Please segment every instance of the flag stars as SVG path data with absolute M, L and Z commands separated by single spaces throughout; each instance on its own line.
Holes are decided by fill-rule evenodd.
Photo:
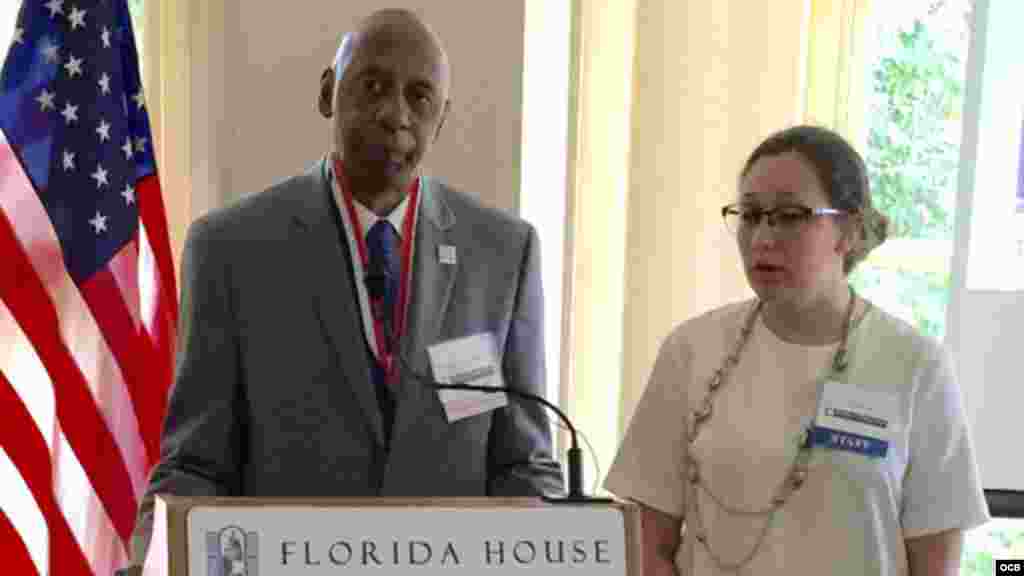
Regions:
M 64 66 L 69 76 L 69 77 L 73 78 L 82 74 L 82 69 L 81 67 L 84 59 L 76 58 L 72 55 L 69 55 L 69 59 Z
M 95 172 L 90 175 L 96 181 L 97 185 L 97 189 L 101 188 L 104 186 L 109 186 L 108 177 L 108 171 L 98 164 Z
M 45 5 L 46 8 L 50 10 L 50 15 L 51 19 L 55 18 L 57 14 L 63 14 L 63 0 L 49 0 Z
M 85 28 L 85 20 L 86 10 L 81 10 L 77 7 L 73 7 L 71 13 L 68 17 L 71 24 L 72 31 L 73 31 L 80 27 Z
M 77 105 L 73 105 L 69 102 L 67 102 L 64 109 L 61 114 L 65 119 L 67 125 L 71 124 L 78 121 L 78 114 L 77 116 L 78 107 Z
M 111 80 L 108 74 L 104 72 L 98 82 L 102 94 L 109 95 L 111 91 L 110 88 L 110 82 Z
M 9 48 L 8 72 L 17 72 L 6 87 L 0 86 L 10 103 L 5 130 L 11 149 L 26 152 L 18 155 L 26 174 L 49 186 L 47 202 L 58 201 L 54 231 L 63 247 L 77 242 L 83 248 L 66 252 L 68 271 L 78 283 L 109 264 L 124 242 L 135 238 L 143 224 L 139 212 L 142 190 L 134 188 L 141 174 L 156 176 L 150 128 L 144 115 L 148 106 L 136 72 L 139 62 L 130 34 L 128 15 L 121 0 L 0 0 L 0 6 L 25 4 L 18 23 L 11 22 L 7 36 L 0 35 L 0 55 Z
M 97 236 L 106 231 L 107 231 L 107 217 L 103 215 L 98 211 L 97 211 L 95 216 L 89 220 L 90 225 L 92 225 Z
M 100 142 L 104 142 L 110 140 L 110 131 L 111 125 L 107 122 L 105 120 L 101 120 L 100 125 L 95 129 L 100 138 Z
M 56 110 L 54 101 L 56 94 L 44 88 L 34 101 L 39 103 L 41 111 Z
M 55 43 L 48 39 L 44 39 L 42 42 L 42 46 L 40 52 L 44 57 L 47 63 L 51 64 L 55 64 L 59 62 L 59 48 Z

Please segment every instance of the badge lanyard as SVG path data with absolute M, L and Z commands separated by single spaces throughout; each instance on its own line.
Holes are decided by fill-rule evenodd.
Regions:
M 396 320 L 394 328 L 394 343 L 396 347 L 405 329 L 409 295 L 409 280 L 413 240 L 413 227 L 418 211 L 419 178 L 410 185 L 408 207 L 402 227 L 401 242 L 401 271 L 399 293 L 393 316 Z M 368 251 L 361 222 L 356 211 L 352 196 L 348 189 L 341 162 L 336 159 L 334 163 L 335 177 L 341 189 L 347 213 L 353 228 L 358 254 L 364 270 L 368 269 Z M 385 354 L 387 341 L 383 326 L 379 319 L 373 317 L 374 336 L 381 363 L 390 377 L 393 372 L 392 354 Z

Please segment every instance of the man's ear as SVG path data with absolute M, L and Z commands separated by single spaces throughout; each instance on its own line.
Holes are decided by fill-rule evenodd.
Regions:
M 441 115 L 439 123 L 435 132 L 433 140 L 436 142 L 450 110 L 450 99 L 446 99 L 444 105 Z
M 331 118 L 333 114 L 333 108 L 332 104 L 334 89 L 334 84 L 335 76 L 332 68 L 326 68 L 322 74 L 320 81 L 320 87 L 318 101 L 318 108 L 321 114 L 325 118 Z

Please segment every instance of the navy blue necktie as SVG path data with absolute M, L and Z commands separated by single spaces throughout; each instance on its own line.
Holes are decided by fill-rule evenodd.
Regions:
M 373 318 L 384 330 L 384 349 L 379 351 L 381 358 L 386 357 L 397 344 L 396 340 L 394 314 L 400 282 L 400 255 L 398 250 L 399 242 L 398 234 L 388 220 L 382 218 L 372 226 L 367 235 L 368 263 L 366 274 L 366 284 Z M 385 442 L 389 445 L 395 410 L 395 402 L 385 364 L 379 358 L 371 362 L 371 371 L 381 415 Z M 370 333 L 368 338 L 376 338 L 376 333 Z
M 388 220 L 380 219 L 372 226 L 367 236 L 368 259 L 367 282 L 371 308 L 374 319 L 381 323 L 385 332 L 385 354 L 390 353 L 393 342 L 398 336 L 395 332 L 395 305 L 397 301 L 400 281 L 400 271 L 399 236 Z

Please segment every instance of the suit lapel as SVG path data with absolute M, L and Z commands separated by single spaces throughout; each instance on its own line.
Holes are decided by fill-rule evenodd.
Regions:
M 455 219 L 440 193 L 437 182 L 430 178 L 422 176 L 420 210 L 415 233 L 415 250 L 411 283 L 411 296 L 408 313 L 408 326 L 402 338 L 402 352 L 416 371 L 422 374 L 429 374 L 426 352 L 426 347 L 435 344 L 440 338 L 444 320 L 454 281 L 457 264 L 441 263 L 439 256 L 439 247 L 451 244 L 448 238 L 448 231 L 455 224 Z
M 344 235 L 331 197 L 332 193 L 326 162 L 321 162 L 312 174 L 315 183 L 293 224 L 305 233 L 307 249 L 307 282 L 314 296 L 314 304 L 327 340 L 333 345 L 346 380 L 365 416 L 379 445 L 384 445 L 381 417 L 372 383 L 366 345 L 364 340 L 361 317 L 355 295 L 349 249 L 342 242 Z

